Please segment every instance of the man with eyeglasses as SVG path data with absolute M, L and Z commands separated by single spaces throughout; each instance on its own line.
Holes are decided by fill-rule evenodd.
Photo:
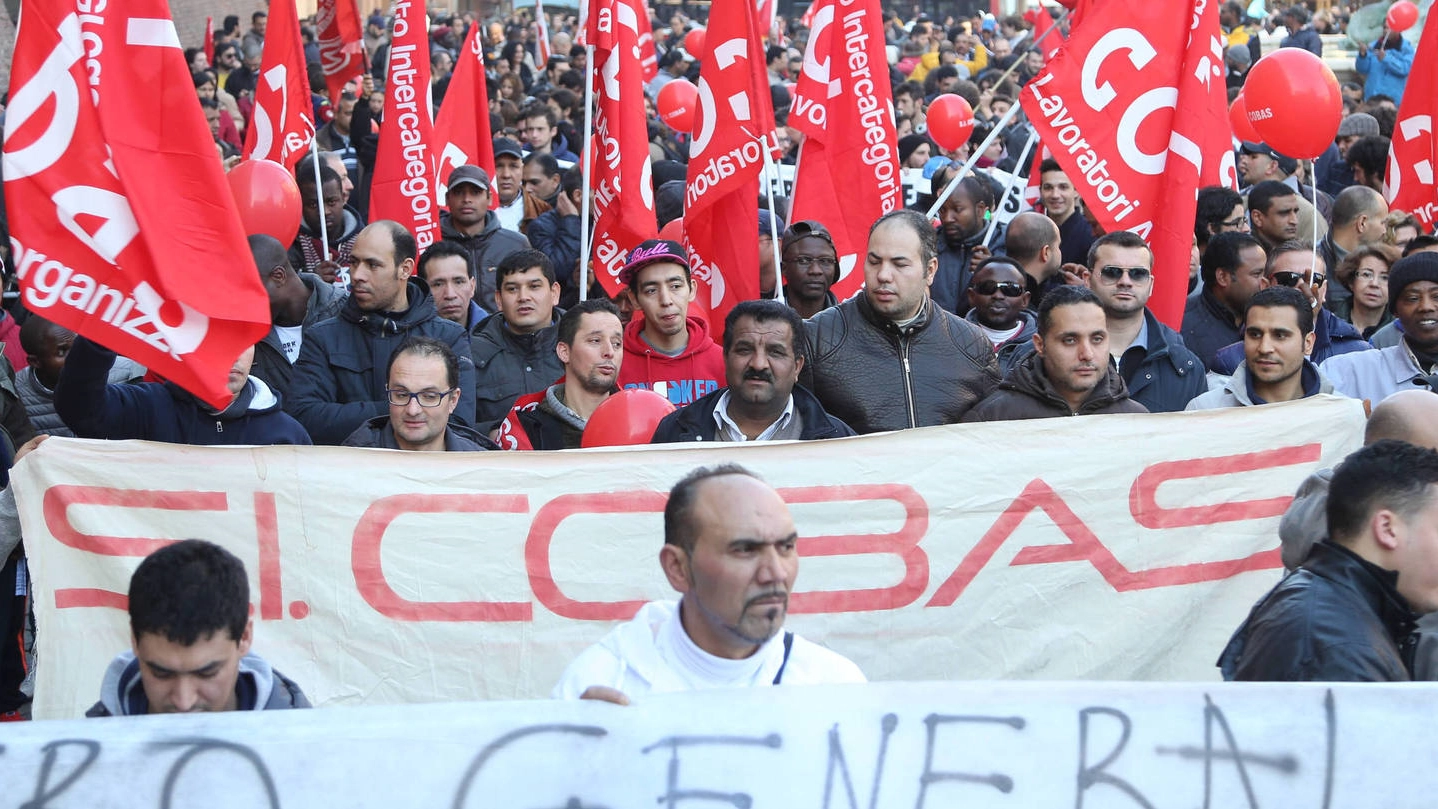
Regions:
M 1207 390 L 1204 366 L 1199 357 L 1187 348 L 1177 333 L 1159 321 L 1146 306 L 1154 290 L 1153 252 L 1140 236 L 1128 231 L 1117 231 L 1103 235 L 1091 245 L 1087 263 L 1091 269 L 1084 275 L 1086 284 L 1095 294 L 1103 307 L 1109 336 L 1109 351 L 1128 388 L 1129 396 L 1152 412 L 1172 412 L 1181 410 L 1194 398 Z
M 837 281 L 839 270 L 836 249 L 831 235 L 825 226 L 817 221 L 807 220 L 791 224 L 781 236 L 781 263 L 785 300 L 801 317 L 806 319 L 838 303 L 830 288 Z
M 1037 329 L 1037 317 L 1027 309 L 1030 298 L 1023 272 L 1019 265 L 1009 257 L 991 257 L 980 264 L 966 293 L 969 307 L 966 319 L 981 329 L 992 343 L 1002 373 L 1007 375 L 1022 358 L 1032 351 L 1032 338 Z
M 1262 290 L 1253 296 L 1246 311 L 1243 329 L 1245 358 L 1222 387 L 1203 393 L 1188 404 L 1185 410 L 1203 410 L 1257 405 L 1298 400 L 1322 393 L 1334 393 L 1333 385 L 1307 357 L 1314 345 L 1314 313 L 1306 297 L 1295 289 L 1278 286 Z
M 1195 234 L 1201 256 L 1214 236 L 1224 232 L 1249 232 L 1247 209 L 1242 196 L 1236 191 L 1225 186 L 1210 186 L 1199 189 L 1195 217 Z
M 426 337 L 409 337 L 391 354 L 386 373 L 386 390 L 389 413 L 369 419 L 343 442 L 342 446 L 393 449 L 409 451 L 480 451 L 498 449 L 497 445 L 471 427 L 451 418 L 462 398 L 459 382 L 459 358 L 450 347 L 435 339 Z
M 1281 243 L 1267 258 L 1265 287 L 1281 286 L 1296 289 L 1304 295 L 1314 313 L 1314 344 L 1311 354 L 1312 362 L 1320 365 L 1331 357 L 1344 353 L 1370 351 L 1372 347 L 1351 324 L 1343 320 L 1323 305 L 1329 283 L 1326 268 L 1321 257 L 1316 257 L 1310 243 L 1297 240 Z M 1244 349 L 1241 335 L 1239 341 L 1217 350 L 1208 371 L 1220 375 L 1231 375 L 1244 359 Z
M 1396 392 L 1417 387 L 1438 391 L 1438 253 L 1417 252 L 1395 262 L 1389 274 L 1389 300 L 1402 331 L 1402 338 L 1396 345 L 1378 350 L 1345 354 L 1324 361 L 1320 366 L 1339 392 L 1376 404 Z

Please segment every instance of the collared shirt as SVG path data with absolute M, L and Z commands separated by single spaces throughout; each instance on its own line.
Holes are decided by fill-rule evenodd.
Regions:
M 1126 361 L 1131 364 L 1141 364 L 1147 354 L 1149 346 L 1148 341 L 1149 332 L 1147 318 L 1143 318 L 1140 330 L 1128 348 L 1117 359 L 1117 366 L 1121 372 L 1126 370 L 1125 365 Z
M 718 440 L 734 442 L 745 442 L 750 440 L 733 420 L 729 416 L 727 411 L 730 400 L 730 392 L 726 389 L 721 395 L 714 411 L 714 417 L 718 430 Z M 791 394 L 781 415 L 753 440 L 758 441 L 773 440 L 776 433 L 786 428 L 794 420 L 794 400 Z

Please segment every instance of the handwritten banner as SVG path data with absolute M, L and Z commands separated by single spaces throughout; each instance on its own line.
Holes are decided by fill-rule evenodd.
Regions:
M 23 460 L 13 475 L 33 574 L 40 646 L 35 715 L 49 718 L 76 717 L 95 700 L 105 664 L 129 644 L 124 592 L 138 559 L 173 539 L 198 536 L 222 543 L 244 560 L 251 576 L 257 651 L 302 685 L 317 704 L 381 704 L 546 696 L 569 660 L 649 599 L 674 597 L 657 564 L 666 491 L 696 466 L 731 461 L 751 467 L 779 489 L 795 514 L 803 559 L 791 607 L 791 627 L 853 659 L 872 680 L 998 678 L 1180 680 L 1215 678 L 1214 659 L 1254 602 L 1279 576 L 1276 523 L 1303 477 L 1359 446 L 1363 420 L 1359 403 L 1327 396 L 1289 405 L 1165 415 L 1096 417 L 941 427 L 823 442 L 530 453 L 444 454 L 314 447 L 219 448 L 53 439 Z
M 1438 784 L 1430 756 L 1436 737 L 1430 717 L 1438 686 L 1128 684 L 1076 683 L 887 684 L 758 689 L 657 696 L 625 708 L 593 702 L 508 702 L 24 723 L 6 729 L 0 771 L 9 806 L 111 806 L 119 793 L 130 807 L 455 807 L 812 807 L 819 809 L 962 806 L 1187 809 L 1191 807 L 1429 807 Z

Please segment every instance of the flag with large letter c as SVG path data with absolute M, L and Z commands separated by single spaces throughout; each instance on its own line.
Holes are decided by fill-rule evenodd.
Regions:
M 1090 14 L 1115 23 L 1111 26 L 1080 25 L 1051 61 L 1020 93 L 1023 110 L 1098 222 L 1108 231 L 1132 230 L 1147 240 L 1154 254 L 1155 289 L 1148 305 L 1160 320 L 1174 328 L 1180 327 L 1186 298 L 1197 189 L 1209 185 L 1236 186 L 1236 174 L 1223 73 L 1224 53 L 1215 4 L 1206 0 L 1159 0 L 1139 5 L 1120 0 L 1097 0 Z
M 483 26 L 473 25 L 456 62 L 446 97 L 450 101 L 441 106 L 433 129 L 438 165 L 439 192 L 436 198 L 443 199 L 445 195 L 445 184 L 453 169 L 466 164 L 481 167 L 492 179 L 494 175 L 494 162 L 486 76 L 483 61 L 483 42 L 480 36 Z M 498 194 L 491 195 L 491 207 L 497 202 Z
M 273 0 L 255 93 L 255 104 L 243 151 L 247 159 L 264 159 L 279 163 L 291 170 L 309 148 L 315 132 L 312 104 L 295 0 Z
M 246 240 L 212 137 L 196 102 L 190 73 L 165 0 L 128 0 L 82 16 L 72 3 L 27 3 L 15 47 L 3 154 L 6 203 L 22 299 L 29 310 L 142 363 L 218 409 L 231 403 L 227 376 L 237 357 L 270 329 L 269 301 L 253 269 Z
M 1429 13 L 1409 74 L 1391 142 L 1388 165 L 1385 174 L 1385 194 L 1392 209 L 1411 212 L 1427 229 L 1431 229 L 1438 218 L 1438 185 L 1435 181 L 1435 168 L 1438 164 L 1438 142 L 1433 123 L 1438 110 L 1438 15 Z

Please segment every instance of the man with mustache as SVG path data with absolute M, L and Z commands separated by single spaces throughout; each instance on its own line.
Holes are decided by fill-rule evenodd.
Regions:
M 571 663 L 552 692 L 556 699 L 597 699 L 623 704 L 646 694 L 723 688 L 865 682 L 855 663 L 783 629 L 788 602 L 798 571 L 797 531 L 787 507 L 776 491 L 744 467 L 728 464 L 696 469 L 677 483 L 669 494 L 664 513 L 664 543 L 658 558 L 669 584 L 682 595 L 679 602 L 651 602 Z
M 803 322 L 798 313 L 780 301 L 762 299 L 740 302 L 726 316 L 723 349 L 726 371 L 726 386 L 665 417 L 657 427 L 651 442 L 808 440 L 855 435 L 848 425 L 827 413 L 814 395 L 796 382 L 803 365 Z
M 1130 399 L 1122 377 L 1111 366 L 1105 313 L 1099 298 L 1088 287 L 1062 286 L 1054 288 L 1044 299 L 1038 314 L 1038 332 L 1033 339 L 1035 352 L 1022 360 L 1004 379 L 997 390 L 970 410 L 962 420 L 966 422 L 1030 419 L 1078 415 L 1149 412 L 1144 406 Z

